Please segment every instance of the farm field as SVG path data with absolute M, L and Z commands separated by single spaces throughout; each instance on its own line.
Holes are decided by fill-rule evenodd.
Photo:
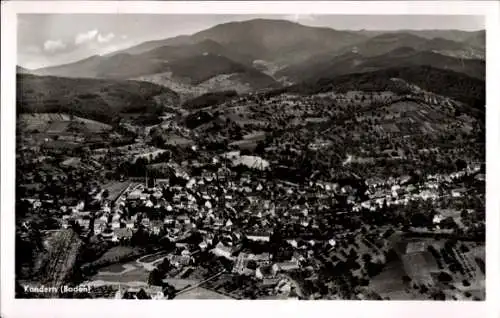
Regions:
M 368 288 L 378 294 L 383 298 L 387 297 L 392 300 L 407 300 L 426 299 L 426 297 L 420 294 L 404 282 L 403 278 L 406 274 L 401 261 L 397 260 L 387 264 L 385 269 L 371 280 Z
M 181 146 L 192 145 L 193 143 L 193 141 L 189 139 L 183 137 L 177 136 L 171 136 L 173 137 L 169 137 L 169 138 L 166 142 L 167 145 L 176 146 Z
M 36 131 L 50 133 L 59 133 L 66 132 L 71 121 L 71 116 L 63 113 L 24 113 L 19 115 L 19 124 L 24 127 L 26 131 Z M 111 130 L 111 126 L 100 122 L 76 116 L 73 116 L 73 121 L 84 125 L 85 128 L 90 132 L 99 132 Z
M 114 263 L 118 263 L 122 259 L 127 258 L 135 256 L 139 256 L 143 253 L 141 249 L 125 246 L 115 246 L 110 249 L 103 254 L 100 258 L 92 263 L 95 266 L 106 265 Z
M 131 183 L 128 181 L 122 182 L 116 181 L 112 181 L 102 186 L 103 190 L 107 190 L 109 191 L 109 195 L 108 199 L 112 201 L 116 200 L 119 196 Z

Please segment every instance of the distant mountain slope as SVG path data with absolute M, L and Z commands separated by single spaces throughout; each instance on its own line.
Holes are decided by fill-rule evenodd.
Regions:
M 176 46 L 191 45 L 196 43 L 191 37 L 190 35 L 181 35 L 176 37 L 159 40 L 147 41 L 131 47 L 115 52 L 110 53 L 106 56 L 110 56 L 121 53 L 134 54 L 141 54 L 155 49 L 166 46 Z
M 373 37 L 381 34 L 388 33 L 406 33 L 421 37 L 427 39 L 440 38 L 457 42 L 465 42 L 469 38 L 476 35 L 485 33 L 485 30 L 474 31 L 452 30 L 439 29 L 419 30 L 404 29 L 402 30 L 379 30 L 375 31 L 371 30 L 366 30 L 356 31 L 368 37 Z
M 168 87 L 178 93 L 182 101 L 198 97 L 204 94 L 222 92 L 232 90 L 238 93 L 248 93 L 256 91 L 275 88 L 280 86 L 278 83 L 268 76 L 261 73 L 246 72 L 226 74 L 220 74 L 202 82 L 193 82 L 189 79 L 176 78 L 171 71 L 163 73 L 149 75 L 138 77 L 137 80 L 149 82 Z
M 21 74 L 30 74 L 31 72 L 31 71 L 18 65 L 16 67 L 16 73 Z
M 251 55 L 263 60 L 269 60 L 283 64 L 287 64 L 302 60 L 321 52 L 331 51 L 335 51 L 345 46 L 351 45 L 365 40 L 365 37 L 348 31 L 339 31 L 328 28 L 311 27 L 302 25 L 288 21 L 278 20 L 257 19 L 241 22 L 233 22 L 219 25 L 207 30 L 198 33 L 193 36 L 196 39 L 202 39 L 207 38 L 212 39 L 222 44 L 230 44 L 242 52 L 247 52 Z
M 483 60 L 464 59 L 460 59 L 428 51 L 418 51 L 410 47 L 399 47 L 387 53 L 375 56 L 366 57 L 358 53 L 348 53 L 335 57 L 325 56 L 317 57 L 308 61 L 294 65 L 277 72 L 276 76 L 283 76 L 295 82 L 305 81 L 353 73 L 358 73 L 379 70 L 379 69 L 410 66 L 431 66 L 437 68 L 445 69 L 463 73 L 475 78 L 484 79 L 485 75 L 485 64 Z
M 144 82 L 95 79 L 79 79 L 45 76 L 38 76 L 23 74 L 17 74 L 17 108 L 19 113 L 66 113 L 107 123 L 111 123 L 123 114 L 131 113 L 154 114 L 160 114 L 164 107 L 178 103 L 178 94 L 165 87 Z
M 163 40 L 146 42 L 128 49 L 101 56 L 95 56 L 73 63 L 34 70 L 32 74 L 79 78 L 132 79 L 150 82 L 165 86 L 179 92 L 182 97 L 191 98 L 210 92 L 233 90 L 242 93 L 271 88 L 296 82 L 344 74 L 370 71 L 401 66 L 425 65 L 462 72 L 477 78 L 484 78 L 484 64 L 473 59 L 484 59 L 484 48 L 480 45 L 485 32 L 466 32 L 451 30 L 432 30 L 378 33 L 378 31 L 339 31 L 328 28 L 312 27 L 284 20 L 255 19 L 245 21 L 220 24 L 192 35 L 185 35 Z
M 436 38 L 428 39 L 409 33 L 384 33 L 371 38 L 363 42 L 351 47 L 347 47 L 340 51 L 340 53 L 345 53 L 350 51 L 354 51 L 365 56 L 372 56 L 379 55 L 390 52 L 399 47 L 409 47 L 416 50 L 425 51 L 460 50 L 467 49 L 467 45 L 463 43 L 453 41 L 441 38 Z
M 160 72 L 166 67 L 167 62 L 146 58 L 139 55 L 134 55 L 123 53 L 110 56 L 93 56 L 78 62 L 44 68 L 33 71 L 34 74 L 39 75 L 55 76 L 77 78 L 104 78 L 125 79 L 136 76 Z
M 299 84 L 280 90 L 281 91 L 308 94 L 313 94 L 330 91 L 334 90 L 340 92 L 364 90 L 365 91 L 396 91 L 400 90 L 404 92 L 407 88 L 400 86 L 397 81 L 393 81 L 394 78 L 402 79 L 423 89 L 430 92 L 455 99 L 483 112 L 485 108 L 485 81 L 473 78 L 463 74 L 452 71 L 439 69 L 427 66 L 413 66 L 411 67 L 398 67 L 363 73 L 345 75 L 317 80 Z
M 248 21 L 227 23 L 197 33 L 193 35 L 184 35 L 157 41 L 149 41 L 121 51 L 132 54 L 140 54 L 162 46 L 174 46 L 192 44 L 200 41 L 204 39 L 211 39 L 220 43 L 230 43 L 241 42 L 245 37 L 252 38 L 252 34 L 242 36 L 238 34 L 238 30 L 233 30 L 232 33 L 227 33 L 225 29 L 231 29 L 234 27 L 242 28 L 247 27 L 248 29 L 269 28 L 269 27 L 282 28 L 287 25 L 298 25 L 304 28 L 303 33 L 315 33 L 312 31 L 304 31 L 310 29 L 321 29 L 333 31 L 329 37 L 334 37 L 335 33 L 343 40 L 336 43 L 331 44 L 335 50 L 382 34 L 401 33 L 406 33 L 427 39 L 440 38 L 457 42 L 467 42 L 471 38 L 477 37 L 479 39 L 484 38 L 485 31 L 440 30 L 400 30 L 396 31 L 388 30 L 373 31 L 371 30 L 347 31 L 333 30 L 325 28 L 318 28 L 306 26 L 287 21 L 263 19 L 257 19 Z M 484 41 L 478 41 L 477 46 L 484 47 Z M 322 31 L 316 33 L 318 34 L 324 35 L 330 32 Z M 296 31 L 294 28 L 289 31 Z M 253 40 L 258 42 L 258 38 Z M 295 40 L 291 41 L 299 41 L 299 39 Z
M 347 31 L 339 31 L 328 28 L 312 27 L 284 20 L 257 19 L 239 22 L 233 22 L 221 24 L 189 36 L 184 36 L 157 41 L 146 42 L 139 45 L 122 51 L 126 53 L 139 54 L 164 46 L 172 46 L 187 45 L 208 40 L 214 41 L 240 54 L 250 56 L 254 59 L 259 59 L 287 64 L 297 62 L 312 56 L 321 52 L 337 50 L 345 46 L 354 44 L 365 40 L 366 36 Z
M 235 62 L 250 66 L 251 66 L 254 59 L 253 57 L 243 53 L 240 53 L 228 46 L 224 46 L 212 40 L 208 39 L 192 44 L 174 46 L 162 46 L 146 52 L 140 55 L 147 58 L 160 60 L 164 61 L 168 61 L 192 57 L 207 54 L 222 56 L 227 58 Z
M 36 70 L 35 74 L 77 78 L 137 79 L 154 82 L 174 89 L 185 84 L 196 85 L 208 80 L 222 75 L 237 74 L 242 83 L 248 84 L 250 89 L 256 90 L 271 87 L 276 87 L 277 83 L 273 78 L 252 67 L 253 59 L 247 55 L 236 52 L 210 40 L 206 40 L 198 43 L 182 46 L 165 46 L 137 55 L 126 53 L 121 53 L 108 56 L 95 56 L 75 63 Z M 155 75 L 169 73 L 168 81 L 155 81 L 150 79 L 158 76 Z
M 254 83 L 263 87 L 271 85 L 276 82 L 271 77 L 260 72 L 254 69 L 235 62 L 225 57 L 211 54 L 205 54 L 177 60 L 169 65 L 170 71 L 172 71 L 175 76 L 182 78 L 188 78 L 192 84 L 198 84 L 220 74 L 244 73 L 251 77 L 255 77 Z
M 345 31 L 338 31 L 327 28 L 310 27 L 283 20 L 274 20 L 259 19 L 240 22 L 233 22 L 218 25 L 190 36 L 184 36 L 158 41 L 147 42 L 131 48 L 103 56 L 93 56 L 74 63 L 35 70 L 35 74 L 69 77 L 114 78 L 124 79 L 170 71 L 170 67 L 178 69 L 174 62 L 180 59 L 195 58 L 205 54 L 209 54 L 223 57 L 246 66 L 252 66 L 253 60 L 262 60 L 274 63 L 288 64 L 298 62 L 323 52 L 335 51 L 347 45 L 358 43 L 366 39 L 364 36 Z
M 486 46 L 486 32 L 484 31 L 478 31 L 473 33 L 463 41 L 463 42 L 475 47 L 482 48 L 484 49 Z
M 134 79 L 149 82 L 168 87 L 177 92 L 180 96 L 182 100 L 193 98 L 209 92 L 216 92 L 230 90 L 234 90 L 240 93 L 245 93 L 272 88 L 276 88 L 281 85 L 271 77 L 251 67 L 237 63 L 225 57 L 211 54 L 206 54 L 175 60 L 168 64 L 167 72 L 144 75 Z

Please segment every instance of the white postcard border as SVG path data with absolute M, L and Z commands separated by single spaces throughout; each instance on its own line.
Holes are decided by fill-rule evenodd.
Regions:
M 119 316 L 134 317 L 179 315 L 185 317 L 198 316 L 265 317 L 316 317 L 320 316 L 376 317 L 498 317 L 500 313 L 499 297 L 500 291 L 500 239 L 499 235 L 500 221 L 500 210 L 498 190 L 500 186 L 499 160 L 500 86 L 500 52 L 498 44 L 500 37 L 499 6 L 497 1 L 343 1 L 327 2 L 311 1 L 237 2 L 233 1 L 203 2 L 188 1 L 184 2 L 96 1 L 21 1 L 17 2 L 2 2 L 1 37 L 2 44 L 1 85 L 2 110 L 1 115 L 1 265 L 1 314 L 5 317 L 86 317 Z M 487 297 L 485 302 L 378 301 L 351 302 L 347 301 L 212 301 L 207 300 L 155 301 L 71 300 L 14 300 L 14 193 L 15 171 L 15 88 L 17 13 L 91 13 L 210 14 L 407 14 L 442 14 L 483 15 L 487 17 L 487 209 L 487 251 L 486 255 L 487 279 Z

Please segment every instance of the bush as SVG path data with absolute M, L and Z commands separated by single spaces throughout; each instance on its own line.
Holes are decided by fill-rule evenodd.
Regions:
M 440 282 L 447 283 L 452 281 L 452 276 L 445 272 L 440 272 L 438 276 L 438 279 Z
M 402 280 L 404 283 L 408 283 L 411 282 L 411 278 L 407 275 L 403 275 L 405 276 L 402 276 Z

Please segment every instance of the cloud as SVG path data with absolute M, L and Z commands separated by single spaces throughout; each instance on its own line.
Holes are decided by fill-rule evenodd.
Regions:
M 126 35 L 122 35 L 121 37 L 122 39 L 126 39 L 129 37 Z
M 60 40 L 47 40 L 44 44 L 44 50 L 50 52 L 54 52 L 60 50 L 62 50 L 66 48 L 66 44 Z
M 89 31 L 84 33 L 80 33 L 76 35 L 75 40 L 75 45 L 79 45 L 93 40 L 98 34 L 99 33 L 98 30 L 91 30 Z
M 113 33 L 110 33 L 106 35 L 98 34 L 97 39 L 98 42 L 101 43 L 106 43 L 112 40 L 115 36 Z

